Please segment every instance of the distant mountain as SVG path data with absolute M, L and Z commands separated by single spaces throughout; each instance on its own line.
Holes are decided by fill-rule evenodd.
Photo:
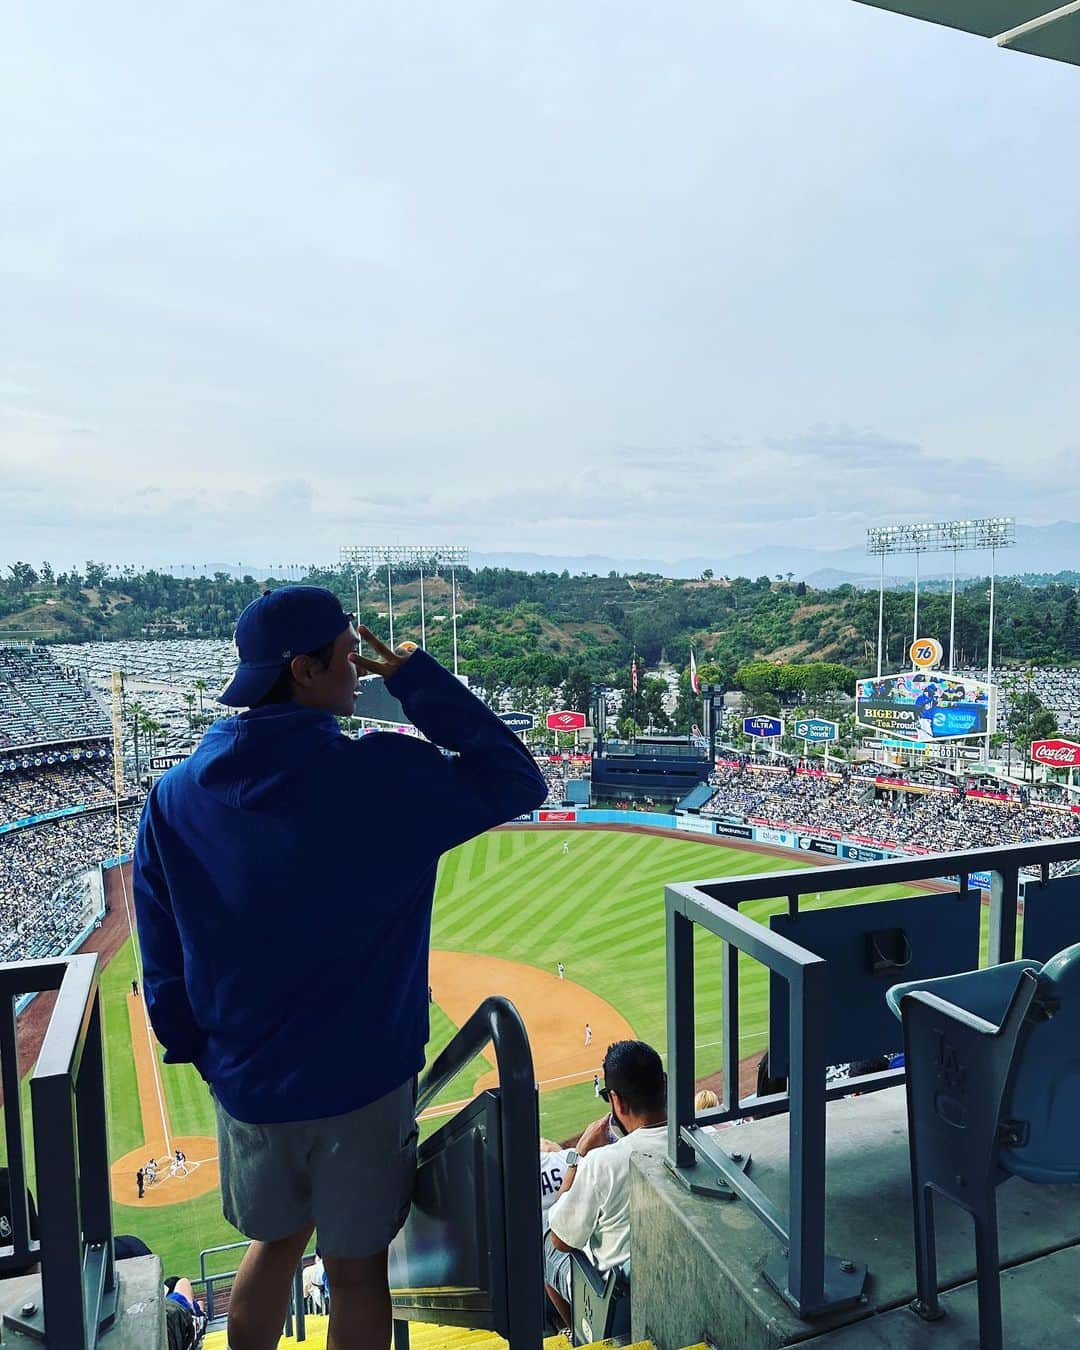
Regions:
M 502 551 L 477 551 L 472 554 L 472 565 L 535 573 L 542 572 L 605 576 L 609 573 L 652 573 L 671 578 L 695 578 L 708 568 L 717 576 L 773 577 L 791 572 L 793 577 L 823 590 L 843 584 L 877 586 L 880 568 L 861 544 L 839 549 L 818 549 L 775 542 L 741 553 L 690 556 L 674 559 L 593 554 L 548 554 Z M 1059 522 L 1043 526 L 1017 525 L 1017 546 L 997 553 L 997 568 L 1000 576 L 1080 570 L 1080 522 Z M 197 568 L 190 565 L 169 569 L 177 575 L 212 575 L 218 571 L 237 579 L 248 573 L 258 580 L 281 571 L 270 564 L 209 563 Z M 988 552 L 961 554 L 957 575 L 962 578 L 988 574 L 990 563 Z M 927 580 L 952 576 L 948 555 L 923 555 L 920 575 Z M 886 579 L 910 582 L 914 569 L 911 555 L 896 555 L 886 560 Z M 286 572 L 286 579 L 302 574 L 296 567 Z
M 695 577 L 708 567 L 718 576 L 773 576 L 792 572 L 796 578 L 822 588 L 848 583 L 860 586 L 877 585 L 880 569 L 861 545 L 837 549 L 816 549 L 777 542 L 738 554 L 690 557 L 672 561 L 653 558 L 615 558 L 599 555 L 547 555 L 520 553 L 474 553 L 474 566 L 504 567 L 531 572 L 568 570 L 571 574 L 646 571 L 670 577 Z M 998 575 L 1018 575 L 1028 573 L 1053 573 L 1080 568 L 1080 522 L 1058 522 L 1047 526 L 1017 525 L 1017 546 L 996 552 Z M 968 577 L 988 574 L 991 560 L 988 551 L 960 554 L 958 576 Z M 921 577 L 928 579 L 952 576 L 948 554 L 922 555 Z M 909 555 L 896 555 L 886 559 L 886 577 L 907 582 L 913 577 L 913 558 Z

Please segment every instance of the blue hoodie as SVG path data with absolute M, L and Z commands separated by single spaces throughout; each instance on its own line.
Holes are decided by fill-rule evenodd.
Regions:
M 438 857 L 447 850 L 542 803 L 547 786 L 529 752 L 491 711 L 433 659 L 418 650 L 386 684 L 431 743 L 400 734 L 374 733 L 355 741 L 343 736 L 333 714 L 289 703 L 258 708 L 212 725 L 191 757 L 158 780 L 146 803 L 136 844 L 133 882 L 147 1009 L 168 1063 L 194 1062 L 230 1116 L 254 1124 L 322 1118 L 358 1109 L 403 1084 L 422 1067 L 428 1033 L 428 962 L 431 912 Z M 449 759 L 436 745 L 458 752 Z

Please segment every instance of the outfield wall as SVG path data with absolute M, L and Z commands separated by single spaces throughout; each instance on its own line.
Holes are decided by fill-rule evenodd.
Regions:
M 554 825 L 614 825 L 644 827 L 729 840 L 732 844 L 753 843 L 790 849 L 795 852 L 862 862 L 907 856 L 928 850 L 906 850 L 886 846 L 862 836 L 849 836 L 832 832 L 800 830 L 796 827 L 780 826 L 750 817 L 743 821 L 726 821 L 698 815 L 567 807 L 544 807 L 516 818 L 515 822 Z M 969 885 L 989 891 L 991 877 L 985 872 L 970 875 Z

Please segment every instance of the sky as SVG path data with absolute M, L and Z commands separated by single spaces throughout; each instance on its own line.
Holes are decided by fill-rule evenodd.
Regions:
M 777 538 L 824 549 L 859 543 L 868 524 L 1008 512 L 1029 523 L 1080 518 L 1080 382 L 1076 379 L 1080 293 L 1080 176 L 1073 171 L 1080 107 L 1080 69 L 997 50 L 992 43 L 841 0 L 549 1 L 541 7 L 490 0 L 214 4 L 9 0 L 0 19 L 0 562 L 332 561 L 341 544 L 465 544 L 474 549 L 664 557 L 738 552 Z

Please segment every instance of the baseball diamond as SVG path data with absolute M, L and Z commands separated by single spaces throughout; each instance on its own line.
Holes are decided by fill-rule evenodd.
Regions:
M 530 1034 L 540 1097 L 541 1133 L 559 1140 L 573 1136 L 597 1113 L 592 1079 L 611 1040 L 634 1035 L 665 1050 L 665 971 L 663 886 L 670 881 L 812 866 L 814 859 L 785 850 L 720 844 L 651 829 L 538 826 L 494 830 L 446 854 L 440 865 L 433 926 L 430 1060 L 486 994 L 504 993 L 520 1007 Z M 213 1109 L 205 1086 L 192 1065 L 163 1066 L 160 1047 L 150 1045 L 141 998 L 131 994 L 136 968 L 130 940 L 107 961 L 102 980 L 115 1231 L 136 1233 L 160 1253 L 167 1270 L 193 1271 L 200 1249 L 239 1240 L 220 1213 Z M 720 972 L 716 940 L 702 939 L 697 948 L 697 1076 L 710 1079 L 720 1067 Z M 742 985 L 744 1071 L 766 1044 L 768 990 L 761 968 L 744 962 Z M 495 1078 L 491 1064 L 481 1057 L 450 1084 L 420 1124 L 425 1132 Z M 137 1198 L 136 1171 L 153 1156 L 157 1163 L 155 1181 Z M 179 1147 L 187 1156 L 186 1176 L 170 1169 L 171 1152 Z M 780 898 L 749 907 L 759 916 L 784 908 Z M 122 909 L 121 879 L 113 869 L 111 903 Z M 852 891 L 833 898 L 832 903 L 852 902 L 866 894 Z M 592 1045 L 584 1046 L 581 1029 L 588 1020 L 594 1030 Z

